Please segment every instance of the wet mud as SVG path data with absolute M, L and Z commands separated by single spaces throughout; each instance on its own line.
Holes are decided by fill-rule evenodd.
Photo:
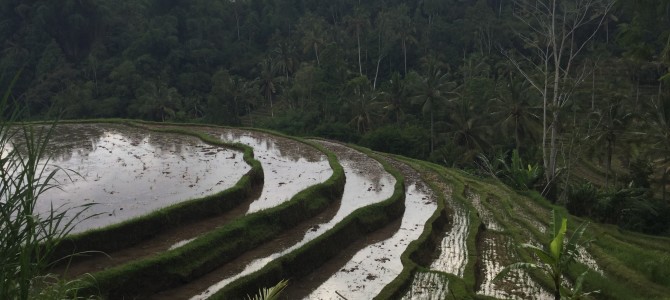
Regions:
M 253 148 L 254 156 L 261 164 L 264 171 L 264 185 L 260 196 L 251 204 L 247 213 L 251 213 L 261 210 L 277 206 L 289 200 L 297 193 L 313 185 L 324 182 L 331 176 L 333 172 L 325 154 L 310 145 L 291 139 L 258 131 L 245 130 L 232 128 L 214 127 L 178 127 L 180 128 L 205 133 L 215 138 L 232 143 L 242 143 Z M 175 126 L 149 125 L 153 128 L 169 128 Z
M 402 300 L 437 300 L 446 299 L 448 294 L 449 280 L 445 275 L 431 272 L 415 272 L 410 289 L 405 296 L 402 297 Z
M 59 167 L 65 170 L 57 173 L 55 180 L 60 184 L 60 188 L 50 189 L 40 197 L 35 211 L 46 214 L 51 208 L 70 209 L 68 213 L 75 214 L 82 205 L 91 205 L 77 222 L 73 232 L 79 232 L 124 221 L 182 201 L 216 193 L 232 187 L 250 168 L 240 151 L 209 145 L 194 137 L 183 135 L 153 132 L 127 126 L 111 124 L 63 124 L 56 127 L 49 145 L 49 151 L 53 158 L 47 166 L 47 172 Z
M 403 268 L 400 257 L 410 243 L 420 236 L 426 223 L 437 207 L 437 199 L 433 192 L 421 179 L 419 174 L 413 169 L 405 164 L 389 159 L 389 162 L 401 171 L 405 177 L 407 187 L 406 192 L 405 209 L 400 228 L 392 237 L 383 241 L 371 244 L 357 252 L 341 269 L 308 295 L 304 299 L 339 299 L 343 297 L 347 299 L 372 299 L 389 283 L 400 274 Z
M 357 150 L 333 142 L 317 141 L 322 145 L 335 153 L 345 172 L 346 180 L 343 195 L 338 207 L 334 210 L 328 209 L 336 212 L 334 216 L 330 215 L 328 221 L 315 224 L 306 229 L 301 229 L 293 231 L 290 241 L 280 245 L 265 248 L 261 253 L 254 253 L 238 260 L 231 266 L 226 267 L 229 271 L 224 279 L 214 284 L 191 299 L 204 299 L 240 277 L 261 269 L 269 262 L 282 256 L 302 246 L 330 229 L 355 210 L 362 207 L 385 200 L 393 194 L 393 188 L 395 184 L 395 179 L 392 175 L 385 171 L 380 163 Z M 244 266 L 241 270 L 238 266 Z
M 504 299 L 553 299 L 552 295 L 533 280 L 527 272 L 523 270 L 516 270 L 512 271 L 505 277 L 494 283 L 493 278 L 506 266 L 519 261 L 512 239 L 502 233 L 486 230 L 479 233 L 477 241 L 477 245 L 479 256 L 477 264 L 477 282 L 476 293 L 479 294 Z
M 482 223 L 486 228 L 487 230 L 502 231 L 503 227 L 499 224 L 494 215 L 489 208 L 485 206 L 480 195 L 472 191 L 466 185 L 465 191 L 464 191 L 466 199 L 471 202 L 473 206 L 476 210 L 479 217 Z
M 469 211 L 464 205 L 454 200 L 452 196 L 452 189 L 443 181 L 435 176 L 435 174 L 431 174 L 431 179 L 443 193 L 445 197 L 445 205 L 450 212 L 450 222 L 449 227 L 445 232 L 439 247 L 439 255 L 435 257 L 430 265 L 430 269 L 453 274 L 462 278 L 468 261 L 467 239 L 470 232 L 469 228 L 470 224 Z

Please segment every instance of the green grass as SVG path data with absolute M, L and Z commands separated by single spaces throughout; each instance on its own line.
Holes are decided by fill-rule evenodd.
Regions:
M 209 144 L 239 150 L 244 153 L 243 159 L 252 167 L 233 187 L 209 196 L 180 202 L 166 207 L 145 215 L 116 224 L 66 237 L 55 251 L 54 255 L 55 259 L 76 253 L 87 251 L 97 251 L 110 252 L 130 246 L 156 235 L 161 232 L 201 219 L 218 215 L 231 209 L 242 202 L 246 201 L 253 193 L 253 189 L 259 188 L 263 181 L 263 171 L 260 162 L 254 159 L 252 148 L 242 144 L 223 143 L 206 135 L 184 130 L 160 130 L 160 131 L 194 136 Z M 121 124 L 134 125 L 124 121 L 117 121 L 113 124 Z
M 300 280 L 299 278 L 306 275 L 339 253 L 340 245 L 346 245 L 387 224 L 401 216 L 404 209 L 405 190 L 403 176 L 394 168 L 384 161 L 374 156 L 371 151 L 361 148 L 356 148 L 377 159 L 383 165 L 384 169 L 396 178 L 396 182 L 392 196 L 385 200 L 378 203 L 359 208 L 323 234 L 299 248 L 271 262 L 260 270 L 236 280 L 213 295 L 210 299 L 237 299 L 258 289 L 258 286 L 268 285 L 279 280 L 288 278 L 292 281 Z
M 108 298 L 118 298 L 150 294 L 159 290 L 177 285 L 183 282 L 192 280 L 245 252 L 269 240 L 280 232 L 304 220 L 314 216 L 341 197 L 345 180 L 344 173 L 334 154 L 319 147 L 327 155 L 333 174 L 329 179 L 322 183 L 314 185 L 298 193 L 288 201 L 279 206 L 251 214 L 238 219 L 216 230 L 212 231 L 181 247 L 143 260 L 133 262 L 92 274 L 94 279 L 83 286 L 88 293 L 99 293 Z
M 569 232 L 585 219 L 567 215 L 566 209 L 554 205 L 533 191 L 517 192 L 495 180 L 477 177 L 459 170 L 449 169 L 430 163 L 393 156 L 421 172 L 427 182 L 439 194 L 438 208 L 428 221 L 419 239 L 411 244 L 402 254 L 403 271 L 393 282 L 386 286 L 377 299 L 396 299 L 404 294 L 416 272 L 427 272 L 428 259 L 436 248 L 449 220 L 449 207 L 445 206 L 444 197 L 436 188 L 437 182 L 431 182 L 426 175 L 431 171 L 441 181 L 451 186 L 453 200 L 459 202 L 468 210 L 470 218 L 469 234 L 467 238 L 468 260 L 463 278 L 448 273 L 451 290 L 447 298 L 462 299 L 471 298 L 486 299 L 490 297 L 475 295 L 477 250 L 476 244 L 481 222 L 475 209 L 465 196 L 466 189 L 481 196 L 483 205 L 503 228 L 503 232 L 518 244 L 525 243 L 531 238 L 545 243 L 547 236 L 536 228 L 537 223 L 548 225 L 551 210 L 556 209 L 568 217 Z M 344 184 L 343 172 L 334 155 L 329 153 L 329 160 L 339 179 L 330 179 L 320 187 L 309 188 L 295 196 L 292 200 L 278 207 L 241 218 L 214 232 L 209 233 L 181 248 L 147 259 L 95 274 L 97 283 L 85 285 L 91 291 L 100 290 L 103 294 L 114 298 L 132 294 L 121 290 L 154 290 L 196 278 L 207 271 L 210 264 L 219 264 L 268 240 L 280 231 L 291 226 L 295 220 L 309 217 L 333 201 L 338 189 L 340 194 Z M 596 299 L 667 299 L 670 291 L 670 238 L 646 235 L 620 230 L 615 226 L 595 223 L 588 226 L 585 237 L 595 240 L 588 249 L 606 275 L 591 271 L 586 275 L 585 290 L 601 290 Z M 357 239 L 401 216 L 404 208 L 404 191 L 402 175 L 374 153 L 366 149 L 357 148 L 368 155 L 380 160 L 385 169 L 398 178 L 393 196 L 385 201 L 359 209 L 323 235 L 311 241 L 302 247 L 272 262 L 259 271 L 239 279 L 216 294 L 217 299 L 242 297 L 286 278 L 297 280 L 337 254 L 338 245 Z M 574 263 L 565 274 L 571 281 L 588 268 L 583 265 Z M 551 281 L 537 272 L 531 274 L 542 286 L 551 287 Z M 520 260 L 532 261 L 530 254 L 522 250 L 516 250 Z M 177 127 L 168 130 L 175 133 L 190 133 Z M 144 127 L 149 122 L 132 122 L 131 125 Z M 279 134 L 280 136 L 304 142 L 300 139 Z M 278 135 L 273 131 L 257 130 L 269 134 Z M 210 137 L 198 134 L 205 141 Z

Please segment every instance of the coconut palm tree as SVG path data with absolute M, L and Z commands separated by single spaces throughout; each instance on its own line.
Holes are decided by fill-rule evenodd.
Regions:
M 448 80 L 448 74 L 443 72 L 433 64 L 430 64 L 426 76 L 422 76 L 414 85 L 414 92 L 412 98 L 413 102 L 421 105 L 423 114 L 428 114 L 430 117 L 430 134 L 431 138 L 430 147 L 432 153 L 435 147 L 434 120 L 434 113 L 447 103 L 447 94 L 451 92 L 456 86 L 456 84 Z
M 277 93 L 277 90 L 283 78 L 281 76 L 277 76 L 278 70 L 277 66 L 272 59 L 268 57 L 259 63 L 260 69 L 260 76 L 256 79 L 259 83 L 261 92 L 270 104 L 271 116 L 274 117 L 273 100 L 273 95 Z
M 370 82 L 365 76 L 360 76 L 350 80 L 347 84 L 347 90 L 349 91 L 350 95 L 344 106 L 349 111 L 350 117 L 349 124 L 355 126 L 359 133 L 364 133 L 371 129 L 373 117 L 375 115 L 375 111 L 379 104 L 376 100 L 378 95 L 371 87 Z
M 393 115 L 395 118 L 396 124 L 400 125 L 402 119 L 404 115 L 403 107 L 409 98 L 409 91 L 404 80 L 403 80 L 398 72 L 394 72 L 385 89 L 381 92 L 379 96 L 384 105 L 383 108 L 386 112 L 386 116 Z
M 317 61 L 317 65 L 320 65 L 319 50 L 327 41 L 326 32 L 326 28 L 328 28 L 326 21 L 322 18 L 308 12 L 304 17 L 302 17 L 298 25 L 298 29 L 302 36 L 301 40 L 303 47 L 303 51 L 306 53 L 313 50 Z
M 490 111 L 489 114 L 496 123 L 504 135 L 512 134 L 514 137 L 516 150 L 519 151 L 523 139 L 527 142 L 535 140 L 535 130 L 540 124 L 541 116 L 540 118 L 541 111 L 539 107 L 532 104 L 530 94 L 532 91 L 528 82 L 519 78 L 512 77 L 505 83 L 498 86 L 498 96 L 490 101 L 489 107 Z
M 656 152 L 658 156 L 662 157 L 662 164 L 665 165 L 670 161 L 670 97 L 666 96 L 664 97 L 660 97 L 652 101 L 651 109 L 645 119 L 650 130 L 645 134 L 652 142 L 653 148 L 652 150 Z M 664 168 L 661 182 L 662 188 L 662 195 L 664 202 L 666 199 L 666 188 L 669 171 L 670 168 Z
M 364 10 L 358 7 L 355 7 L 353 15 L 344 17 L 344 21 L 347 25 L 347 31 L 354 33 L 356 37 L 357 41 L 358 58 L 359 72 L 360 77 L 364 74 L 362 72 L 361 49 L 361 35 L 366 28 L 370 26 L 369 18 L 369 14 Z
M 620 98 L 614 100 L 614 103 L 610 103 L 605 109 L 605 111 L 597 111 L 593 113 L 600 120 L 599 125 L 594 132 L 593 137 L 597 145 L 605 144 L 606 160 L 606 186 L 609 186 L 609 178 L 612 171 L 611 169 L 611 165 L 614 148 L 619 137 L 624 134 L 633 116 L 633 114 L 627 111 L 623 106 L 623 100 Z

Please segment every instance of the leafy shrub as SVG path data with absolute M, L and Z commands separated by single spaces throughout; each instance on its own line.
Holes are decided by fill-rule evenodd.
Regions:
M 579 216 L 592 216 L 594 212 L 599 196 L 599 192 L 591 183 L 587 182 L 571 187 L 568 191 L 568 199 L 566 205 L 569 212 L 574 215 Z
M 352 130 L 351 127 L 344 123 L 336 123 L 324 123 L 320 124 L 316 127 L 312 133 L 317 136 L 325 138 L 333 139 L 345 142 L 357 142 L 360 138 L 360 136 L 356 130 Z
M 426 158 L 428 154 L 429 144 L 429 135 L 425 129 L 412 125 L 400 127 L 391 125 L 375 129 L 367 133 L 361 138 L 359 143 L 374 150 L 398 154 L 415 158 Z
M 501 161 L 503 168 L 504 166 L 503 180 L 505 183 L 517 189 L 525 190 L 533 186 L 542 175 L 542 168 L 537 164 L 529 164 L 525 165 L 519 155 L 518 150 L 513 150 L 511 160 L 509 164 L 503 159 Z
M 654 234 L 667 233 L 670 225 L 670 221 L 663 217 L 670 213 L 670 205 L 660 199 L 653 198 L 649 190 L 641 188 L 624 188 L 608 191 L 598 191 L 590 182 L 576 186 L 573 186 L 568 193 L 567 207 L 571 214 L 588 217 L 601 222 L 615 224 L 624 229 Z

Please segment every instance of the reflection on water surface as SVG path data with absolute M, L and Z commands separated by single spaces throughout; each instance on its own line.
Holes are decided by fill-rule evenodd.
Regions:
M 94 216 L 77 224 L 75 232 L 120 222 L 184 200 L 200 197 L 227 189 L 233 186 L 250 168 L 243 160 L 243 154 L 238 151 L 209 145 L 194 137 L 184 135 L 153 132 L 121 125 L 103 124 L 67 124 L 57 126 L 49 146 L 50 154 L 53 158 L 46 171 L 52 170 L 55 165 L 70 171 L 59 172 L 55 179 L 62 184 L 61 189 L 51 189 L 40 198 L 36 210 L 41 213 L 48 212 L 52 203 L 54 207 L 74 207 L 85 204 L 95 203 L 85 214 Z

